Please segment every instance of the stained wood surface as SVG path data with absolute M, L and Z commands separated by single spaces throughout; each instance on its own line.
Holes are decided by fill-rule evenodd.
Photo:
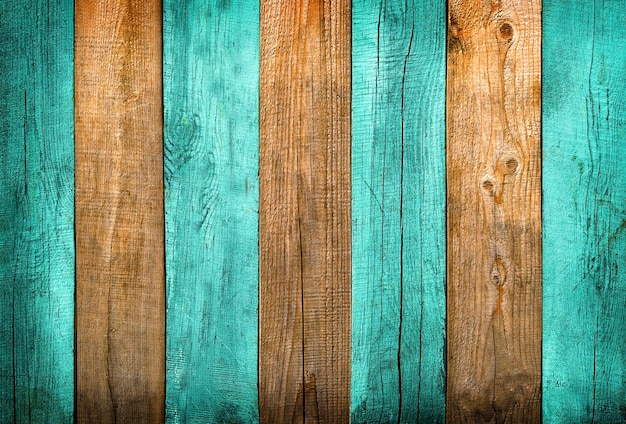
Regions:
M 260 195 L 260 293 L 259 399 L 260 421 L 267 423 L 300 422 L 340 423 L 349 421 L 350 393 L 350 33 L 350 2 L 265 0 L 261 2 Z
M 0 423 L 48 422 L 71 423 L 73 419 L 74 393 L 73 360 L 74 328 L 74 251 L 73 210 L 74 188 L 73 129 L 73 27 L 73 8 L 68 2 L 27 0 L 20 2 L 0 2 L 0 162 Z
M 541 5 L 539 0 L 509 0 L 496 3 L 482 1 L 450 0 L 448 21 L 447 156 L 448 230 L 447 271 L 447 422 L 539 422 L 541 413 L 541 262 L 540 103 Z
M 165 366 L 164 247 L 163 196 L 161 3 L 126 0 L 97 1 L 76 1 L 75 35 L 76 187 L 76 268 L 77 276 L 76 303 L 76 366 L 77 422 L 114 423 L 160 423 L 164 418 Z
M 258 155 L 259 41 L 259 2 L 245 0 L 184 2 L 165 0 L 164 5 L 164 59 L 165 181 L 167 307 L 167 376 L 166 422 L 178 423 L 258 422 L 257 362 L 258 358 Z
M 353 3 L 352 126 L 352 376 L 351 395 L 353 423 L 423 422 L 440 424 L 445 419 L 444 362 L 445 313 L 445 79 L 446 2 L 438 0 L 423 2 L 387 2 L 373 0 Z
M 626 277 L 626 183 L 623 172 L 626 153 L 626 28 L 624 24 L 626 1 L 550 1 L 544 1 L 544 58 L 543 151 L 544 227 L 543 410 L 545 423 L 577 422 L 614 423 L 626 422 Z

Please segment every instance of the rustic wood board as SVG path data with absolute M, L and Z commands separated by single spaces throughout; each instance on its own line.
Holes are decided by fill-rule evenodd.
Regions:
M 171 423 L 258 422 L 257 362 L 258 358 L 258 192 L 259 124 L 258 115 L 259 79 L 259 3 L 248 0 L 183 2 L 166 0 L 164 4 L 164 59 L 165 185 L 167 307 L 167 372 L 166 421 Z
M 499 2 L 472 0 L 449 0 L 447 106 L 447 232 L 448 236 L 447 263 L 447 422 L 512 422 L 539 423 L 541 414 L 541 181 L 540 126 L 541 4 L 539 0 L 506 0 Z
M 164 421 L 165 365 L 165 310 L 163 184 L 161 5 L 159 1 L 143 2 L 128 0 L 85 0 L 76 2 L 75 34 L 76 190 L 76 394 L 77 422 L 115 423 L 158 423 Z
M 445 375 L 444 352 L 445 326 L 445 155 L 446 2 L 441 0 L 398 2 L 369 1 L 354 2 L 352 28 L 353 40 L 352 89 L 352 388 L 352 423 L 424 422 L 441 424 L 445 417 Z
M 626 181 L 623 170 L 626 159 L 626 1 L 563 1 L 545 0 L 544 4 L 543 129 L 544 250 L 543 385 L 543 423 L 579 422 L 616 423 L 626 422 L 626 232 Z
M 319 0 L 294 1 L 280 0 L 261 1 L 260 153 L 260 319 L 259 394 L 260 420 L 267 423 L 300 422 L 348 422 L 350 402 L 350 93 L 350 2 L 345 0 L 330 2 Z
M 69 423 L 73 422 L 74 390 L 73 346 L 74 342 L 74 201 L 73 116 L 73 6 L 66 1 L 28 0 L 19 2 L 0 2 L 0 307 L 0 423 Z

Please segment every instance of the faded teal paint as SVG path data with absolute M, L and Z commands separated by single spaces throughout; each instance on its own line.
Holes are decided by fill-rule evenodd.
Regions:
M 246 0 L 180 1 L 166 0 L 164 4 L 164 77 L 166 260 L 167 304 L 167 358 L 166 419 L 170 423 L 241 422 L 258 422 L 257 360 L 258 350 L 258 174 L 259 127 L 258 114 L 259 80 L 259 3 Z
M 543 199 L 543 423 L 626 423 L 626 179 L 623 172 L 626 159 L 626 0 L 600 1 L 544 0 L 543 31 Z
M 74 197 L 73 118 L 73 1 L 27 0 L 18 2 L 0 1 L 0 288 L 0 423 L 69 423 L 73 421 L 74 387 L 73 371 L 74 267 L 73 201 Z
M 417 422 L 432 423 L 443 422 L 445 417 L 444 368 L 445 305 L 445 82 L 446 2 L 442 0 L 398 2 L 372 0 L 353 3 L 353 23 L 352 202 L 352 267 L 353 273 L 352 318 L 352 422 L 359 423 Z

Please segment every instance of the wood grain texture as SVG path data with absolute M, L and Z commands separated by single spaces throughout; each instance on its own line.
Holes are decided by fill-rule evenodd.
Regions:
M 353 4 L 352 125 L 352 356 L 351 418 L 353 423 L 406 423 L 410 422 L 441 423 L 445 417 L 444 369 L 445 306 L 445 154 L 446 2 L 442 0 L 397 2 L 370 0 Z
M 71 423 L 73 419 L 74 393 L 73 360 L 74 326 L 74 259 L 73 202 L 74 196 L 73 117 L 73 12 L 72 5 L 62 1 L 29 0 L 20 2 L 0 2 L 0 166 L 0 423 Z
M 447 346 L 447 420 L 452 423 L 475 422 L 513 422 L 536 423 L 540 422 L 541 344 L 541 184 L 540 125 L 541 5 L 539 0 L 506 0 L 499 2 L 479 0 L 449 0 L 447 114 L 447 190 L 448 195 L 447 304 L 448 321 Z
M 626 245 L 626 183 L 623 170 L 626 157 L 626 1 L 548 1 L 544 2 L 543 131 L 544 248 L 543 397 L 543 423 L 626 423 Z
M 257 362 L 258 358 L 258 182 L 259 134 L 258 106 L 259 90 L 259 3 L 251 0 L 182 1 L 166 0 L 164 4 L 164 59 L 165 181 L 167 306 L 167 374 L 166 421 L 173 423 L 243 423 L 258 422 Z
M 349 420 L 350 392 L 350 2 L 343 0 L 332 2 L 320 0 L 287 1 L 283 0 L 265 0 L 261 2 L 260 199 L 260 313 L 259 402 L 261 423 L 299 422 L 342 423 Z
M 117 0 L 106 1 L 87 0 L 76 2 L 75 34 L 76 188 L 76 259 L 77 265 L 76 314 L 77 422 L 118 423 L 160 423 L 164 419 L 165 329 L 165 313 L 163 185 L 161 5 L 159 1 Z

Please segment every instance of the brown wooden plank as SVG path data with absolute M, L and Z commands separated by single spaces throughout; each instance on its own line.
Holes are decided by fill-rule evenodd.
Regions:
M 160 423 L 164 417 L 164 254 L 162 156 L 162 88 L 161 5 L 159 1 L 107 0 L 83 0 L 76 2 L 75 19 L 76 209 L 77 291 L 76 296 L 77 422 L 118 423 Z
M 541 280 L 540 90 L 541 0 L 509 0 L 498 2 L 479 0 L 449 0 L 447 111 L 448 259 L 448 336 L 447 421 L 451 423 L 476 422 L 540 423 Z
M 350 1 L 327 2 L 320 0 L 291 1 L 285 0 L 265 0 L 261 2 L 260 199 L 260 418 L 263 423 L 296 422 L 349 422 L 350 337 Z

